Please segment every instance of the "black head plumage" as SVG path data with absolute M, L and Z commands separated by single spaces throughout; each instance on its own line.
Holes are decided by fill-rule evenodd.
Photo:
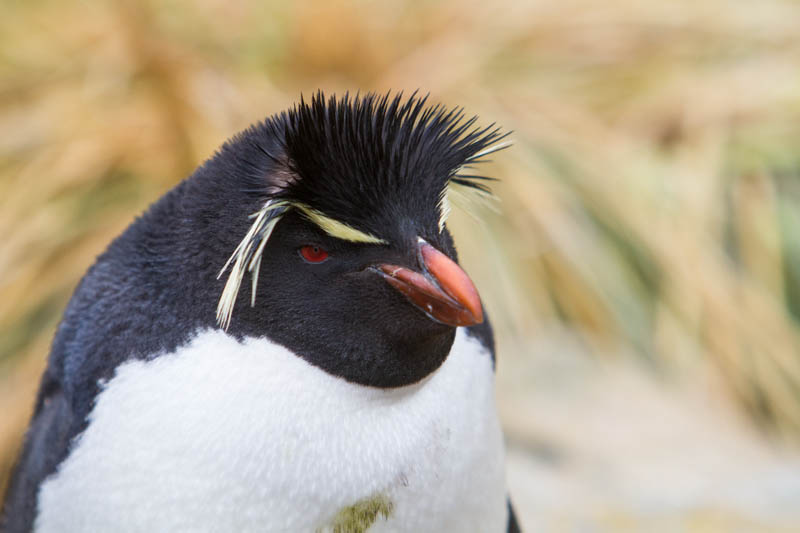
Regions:
M 219 276 L 230 266 L 231 270 L 217 310 L 220 325 L 228 326 L 245 271 L 252 272 L 252 304 L 255 298 L 262 251 L 280 217 L 288 210 L 294 208 L 333 236 L 360 242 L 413 244 L 419 236 L 434 243 L 442 233 L 450 209 L 448 195 L 455 186 L 483 196 L 491 194 L 485 182 L 491 178 L 470 173 L 473 164 L 482 162 L 486 155 L 505 147 L 508 143 L 496 144 L 507 135 L 492 125 L 483 128 L 475 127 L 477 117 L 465 119 L 463 109 L 448 109 L 439 105 L 427 106 L 427 97 L 419 98 L 414 94 L 404 101 L 402 94 L 378 96 L 374 94 L 328 99 L 319 91 L 309 103 L 303 99 L 290 110 L 279 114 L 246 131 L 227 146 L 242 161 L 243 145 L 270 161 L 268 168 L 250 175 L 264 192 L 264 203 L 249 230 L 235 250 Z M 254 162 L 250 170 L 265 168 Z

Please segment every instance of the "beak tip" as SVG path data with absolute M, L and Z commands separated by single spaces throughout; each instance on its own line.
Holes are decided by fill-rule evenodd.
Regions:
M 476 310 L 467 308 L 464 314 L 464 319 L 456 325 L 466 327 L 478 325 L 484 322 L 484 319 L 482 307 L 479 305 Z

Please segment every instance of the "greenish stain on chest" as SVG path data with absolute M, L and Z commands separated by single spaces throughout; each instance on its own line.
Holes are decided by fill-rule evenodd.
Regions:
M 365 533 L 375 522 L 381 516 L 385 521 L 390 517 L 393 511 L 393 503 L 384 494 L 379 494 L 372 497 L 361 500 L 354 504 L 340 510 L 334 518 L 330 526 L 324 530 L 336 533 Z

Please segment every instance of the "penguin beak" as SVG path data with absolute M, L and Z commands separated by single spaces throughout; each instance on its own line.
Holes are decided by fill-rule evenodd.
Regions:
M 422 269 L 422 273 L 404 267 L 388 264 L 377 265 L 377 270 L 389 284 L 401 293 L 413 304 L 433 320 L 451 326 L 470 326 L 483 322 L 483 312 L 480 298 L 476 288 L 470 278 L 454 261 L 420 238 L 418 242 L 418 260 Z

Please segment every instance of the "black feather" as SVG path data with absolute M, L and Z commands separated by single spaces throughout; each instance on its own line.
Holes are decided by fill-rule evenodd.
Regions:
M 281 162 L 290 178 L 280 183 L 273 183 L 273 197 L 310 206 L 335 219 L 380 237 L 391 238 L 392 219 L 410 218 L 430 230 L 438 225 L 438 203 L 450 181 L 489 193 L 488 187 L 481 182 L 491 178 L 470 174 L 456 174 L 468 163 L 481 163 L 480 153 L 507 135 L 493 125 L 484 128 L 474 127 L 478 117 L 465 118 L 463 108 L 448 109 L 440 105 L 427 106 L 428 97 L 418 97 L 415 93 L 404 100 L 402 93 L 396 94 L 332 97 L 328 99 L 320 91 L 308 102 L 303 98 L 295 107 L 268 120 L 246 135 L 258 136 L 260 130 L 267 130 L 277 138 L 283 150 L 283 158 L 265 152 L 270 159 Z

